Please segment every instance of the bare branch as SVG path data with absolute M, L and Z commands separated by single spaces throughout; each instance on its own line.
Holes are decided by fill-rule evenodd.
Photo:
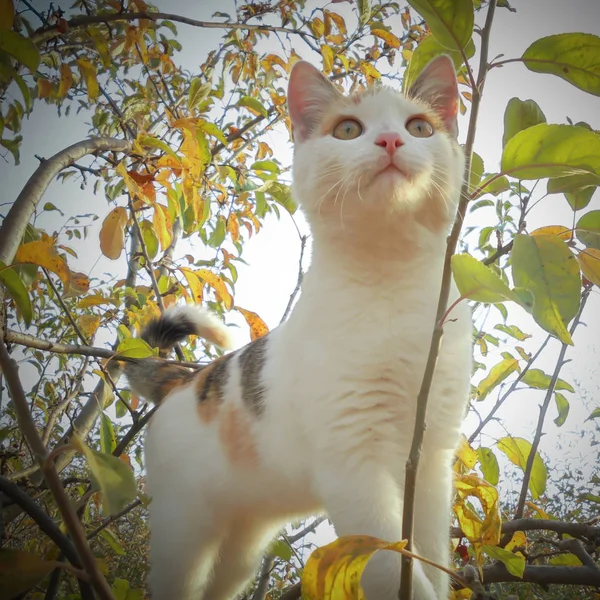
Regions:
M 446 311 L 451 285 L 451 259 L 456 249 L 470 198 L 469 189 L 470 166 L 476 131 L 477 119 L 487 71 L 489 39 L 497 0 L 490 0 L 482 36 L 477 85 L 472 91 L 472 103 L 465 149 L 466 162 L 461 195 L 454 224 L 448 240 L 444 261 L 444 266 L 436 315 L 436 319 L 423 378 L 417 399 L 417 407 L 412 444 L 406 466 L 402 528 L 402 538 L 408 541 L 406 549 L 412 551 L 415 505 L 415 497 L 417 473 L 426 424 L 426 414 L 429 395 L 443 335 L 443 330 L 441 320 Z M 412 600 L 412 575 L 413 567 L 412 560 L 403 555 L 399 595 L 399 600 Z
M 281 324 L 288 318 L 296 298 L 301 289 L 301 287 L 304 275 L 303 266 L 303 260 L 308 237 L 305 235 L 300 237 L 301 244 L 298 268 L 298 276 L 296 285 L 290 297 L 280 322 Z

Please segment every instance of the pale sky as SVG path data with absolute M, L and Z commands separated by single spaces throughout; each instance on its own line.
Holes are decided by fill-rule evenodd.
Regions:
M 565 123 L 568 116 L 575 122 L 583 120 L 600 130 L 600 99 L 575 88 L 557 77 L 532 73 L 518 62 L 490 71 L 481 108 L 475 151 L 484 158 L 486 171 L 497 172 L 500 160 L 504 108 L 511 97 L 536 100 L 550 123 Z M 240 267 L 235 299 L 237 305 L 256 312 L 272 327 L 277 325 L 296 282 L 299 250 L 298 235 L 290 217 L 283 210 L 281 220 L 269 217 L 262 232 L 245 243 L 243 256 L 250 266 Z M 557 410 L 551 405 L 541 449 L 554 462 L 562 454 L 557 449 L 557 443 L 572 445 L 565 456 L 575 463 L 596 461 L 597 450 L 589 445 L 589 437 L 580 438 L 578 434 L 587 415 L 599 404 L 600 294 L 595 287 L 584 316 L 588 328 L 580 328 L 574 338 L 575 346 L 566 356 L 574 360 L 565 366 L 561 376 L 576 386 L 577 394 L 566 393 L 571 403 L 571 412 L 565 425 L 559 429 L 552 422 Z M 490 45 L 490 59 L 502 53 L 505 58 L 518 57 L 535 39 L 555 33 L 572 32 L 600 33 L 600 0 L 515 0 L 511 2 L 517 14 L 498 8 Z M 0 161 L 2 188 L 0 212 L 6 213 L 5 203 L 11 203 L 39 163 L 33 154 L 48 157 L 65 147 L 86 137 L 88 129 L 82 117 L 57 118 L 56 107 L 36 102 L 32 116 L 24 123 L 20 165 L 14 168 L 12 157 Z M 81 191 L 79 181 L 73 179 L 64 184 L 53 182 L 42 202 L 51 202 L 67 214 L 96 213 L 101 217 L 90 230 L 91 243 L 70 243 L 80 254 L 80 260 L 70 263 L 73 268 L 101 278 L 121 278 L 125 268 L 124 260 L 113 262 L 101 256 L 97 241 L 100 223 L 111 208 L 101 194 L 94 197 L 91 186 Z M 531 439 L 544 392 L 528 391 L 514 395 L 499 414 L 510 433 Z M 174 60 L 193 72 L 220 39 L 221 30 L 202 30 L 179 24 L 179 39 L 184 49 Z M 154 4 L 161 10 L 208 21 L 216 10 L 235 14 L 233 0 L 160 0 Z M 529 230 L 548 224 L 571 224 L 572 212 L 563 196 L 555 195 L 542 200 L 532 212 L 528 221 Z M 546 336 L 530 317 L 514 309 L 508 321 L 535 335 L 521 345 L 533 352 Z M 282 163 L 291 161 L 291 145 L 283 135 L 274 132 L 266 138 Z M 52 232 L 65 222 L 58 213 L 43 213 L 36 223 Z M 534 366 L 551 373 L 559 343 L 553 342 L 544 359 Z M 246 325 L 233 315 L 230 321 L 242 325 L 235 339 L 240 345 L 249 340 Z M 494 437 L 483 437 L 484 446 L 505 433 L 500 425 L 486 430 Z M 304 58 L 320 65 L 318 57 L 310 55 L 303 43 L 296 49 Z M 493 395 L 476 407 L 485 415 L 497 397 Z M 329 8 L 348 14 L 353 5 L 342 3 Z M 587 210 L 600 209 L 600 194 L 596 194 Z M 473 430 L 475 421 L 470 417 L 465 424 L 466 434 Z M 491 348 L 490 360 L 508 348 Z M 302 232 L 308 231 L 299 214 L 295 219 Z M 462 119 L 460 140 L 466 135 L 466 119 Z M 199 256 L 203 251 L 198 241 L 193 250 Z M 45 9 L 47 2 L 33 2 L 38 9 Z M 308 1 L 308 9 L 317 6 L 318 2 Z M 596 427 L 588 422 L 586 429 Z M 353 19 L 347 17 L 349 28 Z

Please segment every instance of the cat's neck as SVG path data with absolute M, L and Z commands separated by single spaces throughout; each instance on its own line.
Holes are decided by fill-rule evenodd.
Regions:
M 316 271 L 321 275 L 341 280 L 349 276 L 351 280 L 364 281 L 368 284 L 377 278 L 393 278 L 399 280 L 414 276 L 422 268 L 436 269 L 442 264 L 446 246 L 446 237 L 443 232 L 433 231 L 423 226 L 411 213 L 400 217 L 391 214 L 388 218 L 370 218 L 368 214 L 360 218 L 347 217 L 343 220 L 332 218 L 311 224 L 312 236 L 312 253 L 311 270 Z

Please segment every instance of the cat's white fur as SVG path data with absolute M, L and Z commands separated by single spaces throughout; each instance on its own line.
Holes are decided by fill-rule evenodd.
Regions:
M 356 102 L 342 96 L 307 62 L 295 66 L 290 85 L 290 110 L 296 138 L 293 191 L 311 225 L 313 244 L 311 267 L 303 282 L 302 293 L 288 321 L 269 334 L 260 380 L 264 390 L 264 411 L 258 416 L 251 414 L 243 399 L 239 356 L 231 357 L 220 414 L 244 415 L 231 443 L 247 444 L 249 451 L 235 462 L 224 449 L 218 419 L 206 425 L 198 417 L 198 402 L 193 385 L 175 389 L 152 419 L 145 443 L 151 531 L 151 587 L 154 600 L 228 600 L 241 592 L 253 575 L 268 542 L 290 519 L 326 510 L 339 535 L 366 534 L 392 541 L 401 540 L 404 471 L 413 433 L 416 402 L 434 325 L 448 228 L 454 215 L 463 175 L 463 155 L 451 133 L 455 124 L 456 81 L 448 59 L 444 57 L 432 63 L 414 87 L 415 100 L 384 88 L 363 95 Z M 471 359 L 471 318 L 467 304 L 460 303 L 447 323 L 429 401 L 424 447 L 418 473 L 415 528 L 416 551 L 441 565 L 449 565 L 449 535 L 452 480 L 451 463 L 468 394 Z M 399 581 L 399 554 L 381 551 L 369 562 L 362 581 L 368 600 L 396 600 Z M 448 596 L 448 576 L 416 561 L 414 573 L 414 599 L 439 600 Z M 378 134 L 398 132 L 403 143 L 393 157 L 403 172 L 375 173 L 387 163 L 386 150 L 375 143 Z M 407 120 L 421 113 L 439 121 L 435 134 L 428 138 L 414 138 L 406 131 Z M 359 138 L 345 141 L 332 137 L 331 128 L 344 116 L 360 120 L 365 130 Z

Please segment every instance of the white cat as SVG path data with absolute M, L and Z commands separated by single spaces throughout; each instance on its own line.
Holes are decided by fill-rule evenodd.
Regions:
M 289 520 L 321 511 L 328 513 L 338 535 L 366 534 L 392 541 L 400 540 L 405 466 L 413 434 L 416 404 L 434 324 L 448 230 L 454 215 L 463 178 L 464 156 L 456 140 L 457 86 L 453 64 L 443 56 L 428 65 L 405 97 L 388 88 L 376 87 L 352 97 L 344 96 L 308 62 L 296 63 L 289 82 L 289 107 L 295 141 L 293 193 L 310 223 L 313 241 L 312 265 L 304 280 L 301 297 L 287 323 L 235 353 L 227 354 L 199 372 L 150 361 L 127 368 L 133 390 L 157 402 L 168 396 L 150 424 L 145 443 L 148 489 L 150 494 L 151 562 L 150 584 L 154 600 L 227 600 L 235 597 L 252 578 L 269 541 Z M 452 480 L 451 463 L 468 394 L 471 365 L 471 318 L 468 306 L 461 302 L 448 320 L 429 402 L 424 446 L 418 474 L 415 527 L 415 551 L 442 565 L 449 566 L 449 535 Z M 180 306 L 149 326 L 143 335 L 151 343 L 165 349 L 194 332 L 225 346 L 227 329 L 200 309 Z M 400 579 L 400 555 L 381 551 L 369 563 L 361 580 L 368 600 L 396 600 Z M 449 595 L 448 575 L 415 561 L 414 599 L 439 600 Z

